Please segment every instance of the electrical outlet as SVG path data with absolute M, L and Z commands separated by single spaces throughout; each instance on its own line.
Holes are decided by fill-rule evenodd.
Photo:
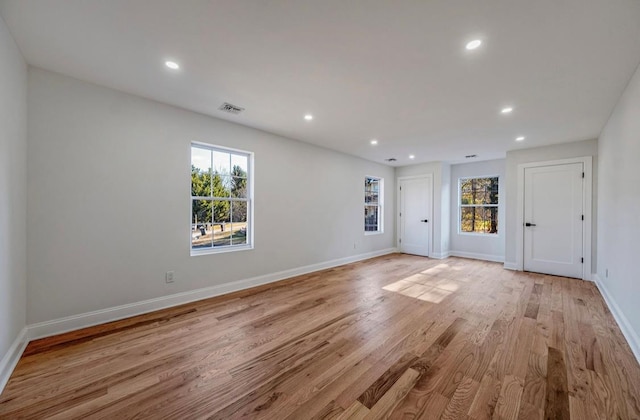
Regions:
M 167 271 L 165 274 L 165 279 L 166 283 L 174 283 L 175 279 L 174 281 L 175 272 L 173 271 Z

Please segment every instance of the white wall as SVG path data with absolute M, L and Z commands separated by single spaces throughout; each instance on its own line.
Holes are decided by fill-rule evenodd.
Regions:
M 595 272 L 597 252 L 596 246 L 598 237 L 596 233 L 598 216 L 597 205 L 598 190 L 597 186 L 598 172 L 598 139 L 588 140 L 534 148 L 517 150 L 507 152 L 506 165 L 506 192 L 506 210 L 505 265 L 516 266 L 516 260 L 517 210 L 517 198 L 518 194 L 517 175 L 518 165 L 523 163 L 538 162 L 588 156 L 593 156 L 592 229 L 592 272 Z
M 395 174 L 397 179 L 403 177 L 408 177 L 431 174 L 433 178 L 433 214 L 432 227 L 432 244 L 431 257 L 440 258 L 448 256 L 449 248 L 449 206 L 450 174 L 450 165 L 442 162 L 428 162 L 430 163 L 419 164 L 401 167 L 397 167 Z
M 28 322 L 33 323 L 220 284 L 284 270 L 394 247 L 394 169 L 389 167 L 137 97 L 31 67 L 29 74 L 29 103 L 28 256 Z M 206 142 L 255 152 L 255 250 L 193 257 L 189 253 L 190 177 L 190 141 Z M 381 176 L 386 182 L 384 234 L 365 236 L 363 229 L 364 175 Z M 164 272 L 175 269 L 176 283 L 165 285 Z
M 440 248 L 443 256 L 448 256 L 450 249 L 450 228 L 451 224 L 450 215 L 450 203 L 452 179 L 451 174 L 451 165 L 443 162 L 442 164 L 440 189 L 441 191 L 440 209 L 441 221 L 441 241 Z
M 610 305 L 638 358 L 640 359 L 640 307 L 637 302 L 640 295 L 640 266 L 638 262 L 640 254 L 640 170 L 639 166 L 640 154 L 640 70 L 637 70 L 615 108 L 599 139 L 598 146 L 599 171 L 598 184 L 599 195 L 598 200 L 599 221 L 598 226 L 598 243 L 597 280 L 603 284 L 610 298 Z
M 451 186 L 450 213 L 451 225 L 450 229 L 451 245 L 451 254 L 455 255 L 503 262 L 505 254 L 505 180 L 506 159 L 493 160 L 451 165 Z M 498 233 L 494 235 L 459 233 L 459 179 L 473 177 L 483 177 L 486 176 L 499 176 Z
M 26 305 L 26 215 L 27 195 L 26 191 L 27 163 L 27 138 L 26 134 L 27 100 L 27 67 L 2 18 L 0 18 L 0 360 L 7 356 L 11 345 L 25 326 Z M 3 381 L 3 370 L 6 366 L 0 365 L 0 382 Z

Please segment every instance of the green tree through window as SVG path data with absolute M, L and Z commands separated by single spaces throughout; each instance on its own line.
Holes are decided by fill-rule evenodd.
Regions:
M 193 144 L 191 150 L 191 161 L 192 228 L 191 233 L 192 237 L 191 244 L 192 250 L 210 250 L 220 247 L 246 246 L 251 244 L 249 236 L 250 232 L 251 209 L 249 192 L 250 180 L 250 153 L 237 152 L 217 147 L 211 147 Z
M 462 233 L 474 233 L 497 234 L 498 230 L 499 177 L 486 177 L 484 178 L 463 178 L 459 180 L 460 212 L 459 226 Z

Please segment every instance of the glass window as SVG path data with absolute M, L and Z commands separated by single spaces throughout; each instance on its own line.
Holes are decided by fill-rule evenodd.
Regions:
M 206 253 L 237 248 L 251 248 L 252 242 L 250 235 L 252 218 L 251 191 L 251 153 L 231 150 L 220 147 L 192 144 L 191 151 L 191 245 L 192 254 Z
M 499 177 L 485 177 L 483 178 L 463 178 L 459 180 L 459 232 L 464 233 L 497 234 L 498 230 Z
M 382 232 L 383 230 L 382 216 L 383 190 L 383 179 L 372 177 L 365 177 L 365 192 L 364 215 L 364 227 L 365 233 Z

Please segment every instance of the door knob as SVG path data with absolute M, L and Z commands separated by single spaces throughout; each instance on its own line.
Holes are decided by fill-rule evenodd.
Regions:
M 525 223 L 525 226 L 529 227 L 534 226 L 536 226 L 536 224 L 530 223 L 526 222 L 528 223 Z
M 426 223 L 429 221 L 427 219 L 423 219 L 423 220 L 420 221 Z

